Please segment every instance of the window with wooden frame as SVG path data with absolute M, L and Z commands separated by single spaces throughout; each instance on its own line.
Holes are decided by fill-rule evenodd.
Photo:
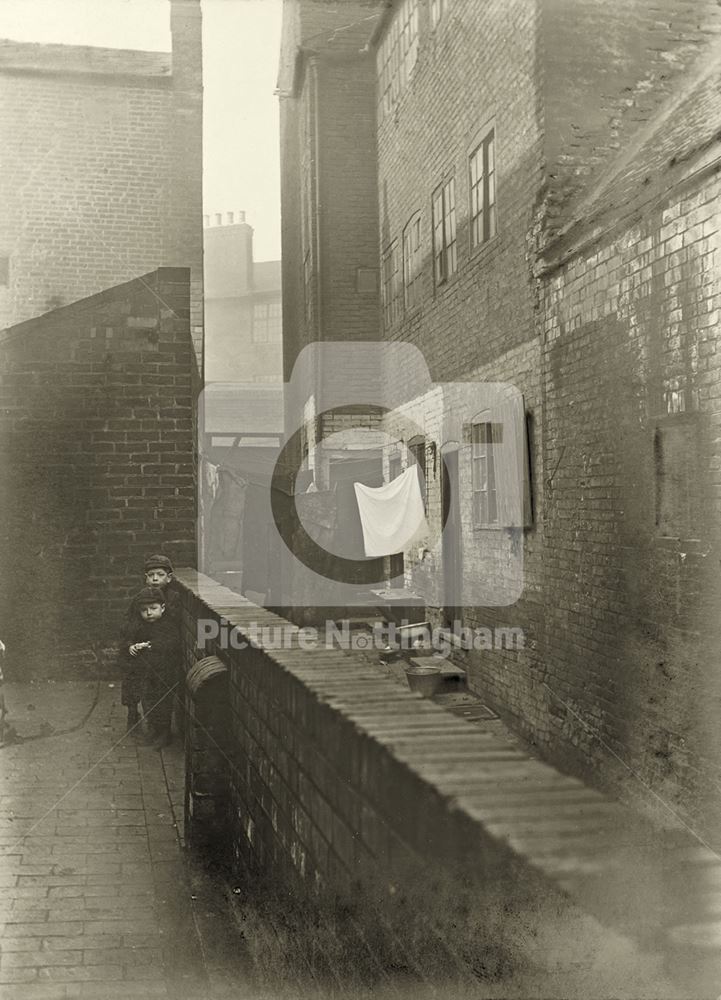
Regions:
M 418 55 L 418 0 L 403 0 L 389 25 L 378 49 L 377 59 L 378 85 L 381 113 L 386 114 L 391 110 L 405 88 L 412 74 Z
M 470 154 L 469 161 L 470 223 L 471 248 L 474 249 L 487 242 L 495 236 L 497 230 L 496 207 L 495 137 L 495 128 L 490 128 Z
M 410 310 L 420 303 L 421 291 L 422 258 L 421 237 L 421 217 L 419 212 L 410 219 L 403 232 L 403 276 L 405 309 Z
M 531 497 L 529 440 L 527 421 L 522 397 L 514 396 L 479 414 L 464 431 L 464 438 L 470 445 L 471 467 L 471 496 L 472 524 L 475 529 L 531 527 L 533 520 Z
M 282 341 L 282 325 L 281 304 L 272 302 L 255 303 L 253 308 L 252 341 L 256 343 L 264 343 L 268 342 L 277 343 Z
M 455 273 L 457 266 L 456 218 L 455 203 L 455 179 L 451 178 L 433 191 L 432 202 L 434 281 L 437 287 L 444 283 Z
M 383 255 L 382 262 L 383 284 L 383 307 L 385 328 L 389 329 L 400 317 L 402 309 L 401 282 L 401 270 L 399 256 L 398 242 L 394 241 L 387 248 Z

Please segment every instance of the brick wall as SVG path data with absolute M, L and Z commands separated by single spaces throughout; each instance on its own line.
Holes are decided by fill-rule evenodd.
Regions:
M 202 269 L 200 23 L 199 3 L 174 0 L 172 7 L 173 57 L 168 54 L 4 42 L 0 48 L 0 145 L 4 153 L 0 185 L 0 258 L 8 258 L 8 283 L 0 288 L 0 328 L 17 323 L 163 266 L 192 267 L 192 323 L 198 361 L 202 358 Z
M 545 624 L 544 667 L 549 705 L 527 712 L 528 726 L 553 754 L 608 779 L 625 775 L 613 753 L 617 753 L 668 802 L 697 812 L 702 804 L 715 811 L 706 784 L 718 763 L 719 744 L 709 715 L 720 694 L 714 655 L 719 642 L 716 622 L 719 591 L 719 466 L 721 367 L 718 351 L 719 293 L 719 181 L 713 175 L 672 189 L 632 227 L 617 226 L 547 274 L 543 282 L 544 364 L 544 468 L 554 471 L 545 494 L 544 555 Z
M 317 80 L 318 94 L 318 184 L 323 193 L 319 210 L 320 330 L 322 338 L 330 340 L 373 340 L 377 338 L 379 313 L 377 204 L 375 132 L 375 106 L 372 84 L 375 74 L 373 61 L 368 55 L 352 59 L 319 61 Z M 364 281 L 358 270 L 370 272 Z
M 498 572 L 521 543 L 524 557 L 524 595 L 509 608 L 462 608 L 465 624 L 523 628 L 526 648 L 464 654 L 470 684 L 557 764 L 607 785 L 624 784 L 648 804 L 659 794 L 666 802 L 698 813 L 697 789 L 720 762 L 709 714 L 716 685 L 703 637 L 717 635 L 710 607 L 718 595 L 717 530 L 713 526 L 718 492 L 716 219 L 713 204 L 718 157 L 717 4 L 668 0 L 659 4 L 529 3 L 453 0 L 434 27 L 428 4 L 418 4 L 418 54 L 390 109 L 377 108 L 379 251 L 402 242 L 406 224 L 420 212 L 422 258 L 419 301 L 384 319 L 383 337 L 419 346 L 435 382 L 498 380 L 515 384 L 523 394 L 530 427 L 532 523 L 514 537 L 471 529 L 470 466 L 459 468 L 463 572 L 470 581 Z M 491 124 L 494 129 L 498 234 L 475 250 L 471 245 L 469 155 Z M 457 271 L 443 283 L 433 281 L 432 192 L 455 177 Z M 406 582 L 424 594 L 434 620 L 442 616 L 441 564 L 416 550 L 405 555 Z M 429 440 L 444 432 L 439 397 L 430 396 L 410 411 Z M 440 460 L 433 471 L 427 452 L 430 537 L 437 537 L 442 511 Z M 410 382 L 407 366 L 383 372 L 392 398 Z M 393 7 L 373 43 L 381 48 Z
M 478 651 L 462 656 L 471 684 L 510 716 L 522 716 L 539 698 L 537 674 L 543 621 L 542 592 L 543 457 L 541 447 L 541 355 L 533 320 L 535 293 L 528 239 L 534 225 L 535 200 L 542 181 L 542 141 L 535 40 L 538 26 L 535 8 L 523 3 L 481 3 L 465 0 L 450 5 L 434 30 L 427 12 L 421 9 L 419 59 L 394 111 L 379 115 L 378 137 L 381 243 L 402 242 L 404 228 L 416 211 L 421 214 L 423 256 L 420 303 L 413 309 L 403 308 L 397 321 L 384 329 L 387 339 L 412 342 L 421 349 L 435 382 L 510 382 L 520 390 L 535 433 L 530 443 L 533 525 L 523 533 L 523 597 L 510 607 L 466 607 L 460 610 L 465 624 L 474 627 L 521 627 L 526 635 L 525 649 Z M 475 251 L 470 245 L 468 156 L 489 122 L 495 126 L 498 234 Z M 502 531 L 480 531 L 472 529 L 470 465 L 459 463 L 462 572 L 467 583 L 492 577 L 501 583 L 510 544 L 519 544 Z M 435 187 L 452 176 L 456 185 L 457 271 L 445 285 L 433 286 L 431 196 Z M 426 596 L 431 619 L 442 618 L 443 565 L 438 551 L 418 555 L 421 546 L 405 555 L 406 582 Z M 440 534 L 442 510 L 442 467 L 439 453 L 435 466 L 427 459 L 429 551 Z M 445 443 L 441 396 L 424 401 L 414 418 L 429 442 Z
M 188 269 L 165 268 L 5 331 L 1 340 L 0 427 L 3 455 L 2 506 L 5 513 L 1 560 L 3 565 L 0 618 L 11 676 L 52 676 L 63 670 L 79 673 L 96 664 L 115 639 L 129 595 L 141 585 L 144 556 L 162 550 L 174 559 L 194 563 L 195 511 L 191 385 L 193 354 L 190 336 L 190 294 Z
M 378 119 L 378 190 L 381 251 L 393 240 L 402 241 L 404 227 L 416 212 L 421 212 L 422 271 L 420 304 L 414 310 L 404 310 L 396 323 L 384 330 L 386 339 L 410 341 L 421 349 L 434 381 L 463 380 L 480 366 L 533 337 L 533 290 L 526 241 L 533 222 L 533 204 L 542 179 L 542 142 L 535 48 L 536 8 L 526 3 L 458 0 L 450 5 L 435 30 L 431 30 L 428 11 L 419 4 L 421 34 L 417 64 L 394 109 Z M 495 121 L 498 235 L 472 253 L 469 223 L 469 156 L 480 129 Z M 446 284 L 433 288 L 431 197 L 436 186 L 451 177 L 455 178 L 458 269 Z
M 674 925 L 671 882 L 656 857 L 647 870 L 643 855 L 655 837 L 644 825 L 641 852 L 630 849 L 633 824 L 625 810 L 490 734 L 484 734 L 384 677 L 361 654 L 301 646 L 298 632 L 284 645 L 291 626 L 278 616 L 250 604 L 200 574 L 183 570 L 186 670 L 200 657 L 217 657 L 228 669 L 230 733 L 222 738 L 225 764 L 216 757 L 214 781 L 231 782 L 227 827 L 232 843 L 231 897 L 251 949 L 262 948 L 263 931 L 286 941 L 286 964 L 296 981 L 304 969 L 390 988 L 402 982 L 412 995 L 431 983 L 458 997 L 484 983 L 495 995 L 659 995 L 657 948 L 664 937 L 656 921 Z M 271 630 L 243 650 L 207 636 L 213 623 L 236 629 L 235 639 L 247 643 L 254 626 Z M 673 864 L 674 846 L 689 861 L 700 857 L 680 845 L 686 835 L 674 831 L 663 849 L 664 864 Z M 645 935 L 646 954 L 618 933 L 622 926 Z M 199 773 L 206 767 L 207 739 L 197 742 Z M 197 846 L 209 846 L 196 816 Z

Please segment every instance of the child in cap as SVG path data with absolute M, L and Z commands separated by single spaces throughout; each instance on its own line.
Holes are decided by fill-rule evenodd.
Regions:
M 181 651 L 177 626 L 166 614 L 165 594 L 158 587 L 145 587 L 135 598 L 137 616 L 132 633 L 126 637 L 128 657 L 137 662 L 140 698 L 157 750 L 171 743 L 171 721 L 174 691 L 176 684 L 176 670 Z
M 148 556 L 144 563 L 145 583 L 147 587 L 156 587 L 162 590 L 166 603 L 166 613 L 179 622 L 180 616 L 180 597 L 174 586 L 173 571 L 173 566 L 171 561 L 168 557 L 161 554 Z
M 121 632 L 120 657 L 121 681 L 121 702 L 128 709 L 127 726 L 129 732 L 139 724 L 138 704 L 141 700 L 141 675 L 137 659 L 129 657 L 128 650 L 137 621 L 139 610 L 136 604 L 139 595 L 135 595 L 131 600 Z M 161 591 L 164 599 L 166 621 L 172 621 L 179 633 L 180 619 L 180 596 L 173 586 L 173 568 L 171 560 L 162 554 L 148 556 L 144 564 L 145 587 L 156 587 Z

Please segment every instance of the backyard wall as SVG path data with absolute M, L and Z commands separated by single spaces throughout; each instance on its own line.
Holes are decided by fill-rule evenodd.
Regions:
M 189 830 L 196 832 L 204 814 L 230 848 L 228 882 L 239 923 L 261 912 L 287 946 L 288 965 L 295 979 L 307 968 L 359 974 L 379 984 L 399 974 L 405 983 L 445 982 L 451 996 L 465 995 L 461 988 L 491 982 L 500 997 L 513 976 L 520 996 L 659 995 L 659 956 L 666 952 L 672 969 L 682 967 L 672 942 L 680 924 L 715 920 L 700 890 L 719 860 L 692 843 L 683 829 L 653 830 L 620 806 L 529 756 L 494 729 L 480 730 L 391 681 L 364 655 L 313 644 L 291 624 L 190 569 L 177 574 L 184 589 L 184 643 L 189 699 L 202 695 L 201 673 L 227 669 L 211 680 L 224 686 L 197 703 L 186 749 Z M 235 628 L 240 649 L 228 641 L 229 628 Z M 700 973 L 705 965 L 699 953 L 692 952 Z M 215 727 L 225 717 L 226 733 Z

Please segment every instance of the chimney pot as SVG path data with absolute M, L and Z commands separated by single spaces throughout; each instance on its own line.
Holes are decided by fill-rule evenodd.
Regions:
M 215 224 L 218 225 L 222 225 L 222 214 L 220 213 L 216 213 L 215 216 Z
M 238 219 L 239 223 L 245 223 L 246 219 L 245 218 L 245 211 L 239 211 L 238 214 Z
M 227 223 L 231 225 L 234 223 L 234 213 L 232 212 L 228 212 L 227 215 Z

